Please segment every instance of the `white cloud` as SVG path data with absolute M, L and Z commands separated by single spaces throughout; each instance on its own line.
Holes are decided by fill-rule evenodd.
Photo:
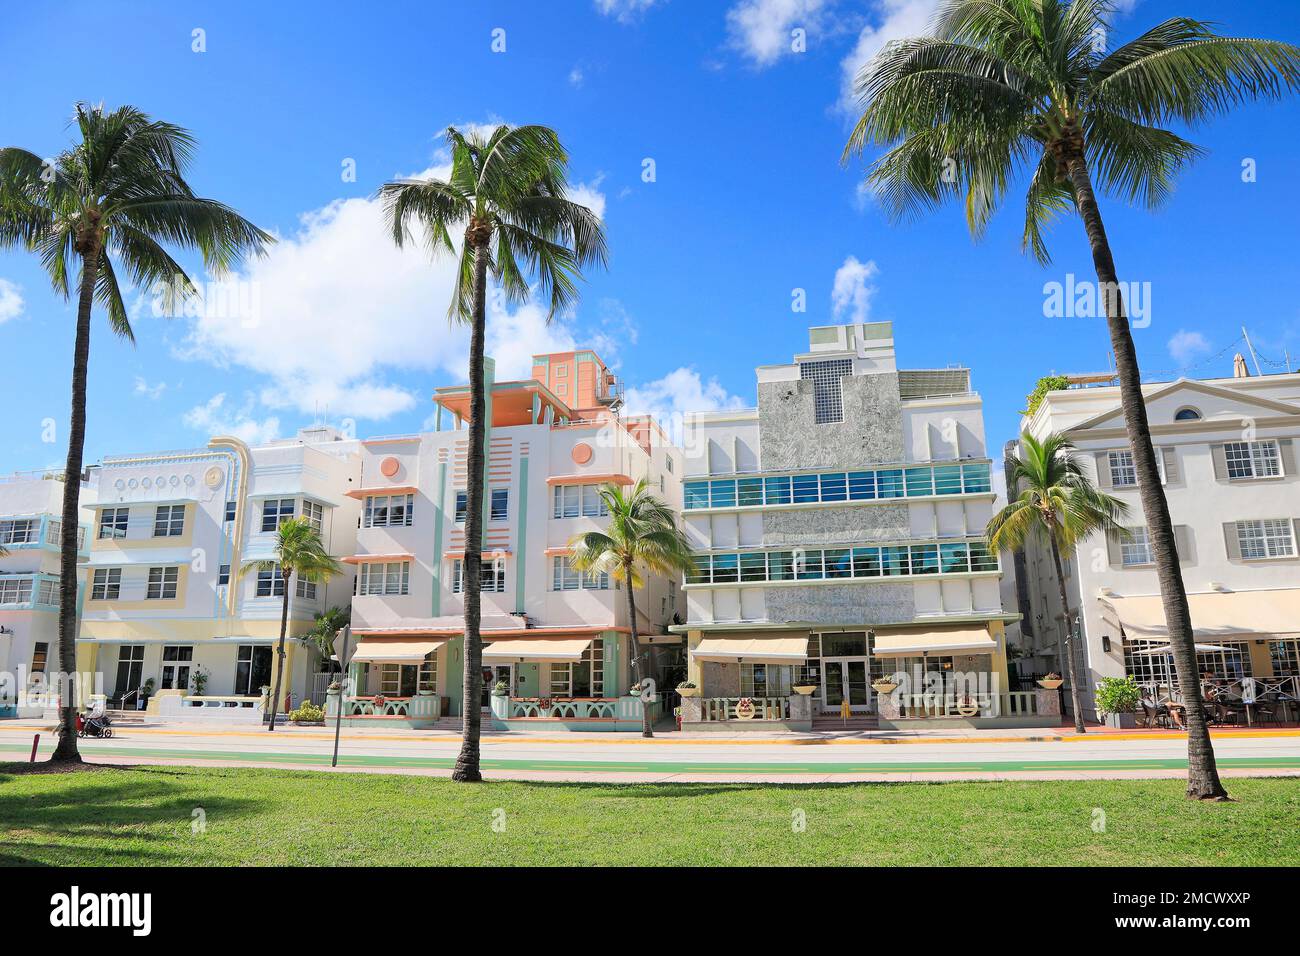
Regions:
M 847 312 L 847 320 L 854 323 L 869 321 L 871 302 L 877 288 L 871 281 L 878 273 L 878 268 L 873 259 L 863 263 L 850 254 L 836 271 L 832 291 L 833 313 L 837 319 L 844 319 Z
M 594 6 L 599 13 L 606 16 L 612 16 L 621 22 L 627 23 L 633 21 L 639 16 L 656 5 L 660 0 L 594 0 Z
M 726 12 L 730 43 L 760 67 L 769 66 L 782 56 L 792 52 L 792 30 L 797 27 L 808 29 L 818 24 L 826 6 L 826 0 L 742 0 Z
M 928 30 L 935 11 L 941 0 L 875 0 L 872 6 L 871 22 L 862 29 L 853 49 L 841 62 L 841 91 L 838 106 L 843 111 L 854 114 L 859 108 L 855 87 L 858 72 L 885 44 L 893 40 L 925 34 Z
M 570 200 L 588 207 L 603 221 L 605 220 L 606 196 L 599 189 L 605 178 L 605 173 L 600 173 L 590 182 L 581 182 L 570 186 L 567 195 Z
M 251 445 L 261 444 L 276 439 L 279 435 L 280 420 L 273 416 L 260 421 L 251 416 L 256 401 L 249 395 L 240 408 L 226 407 L 226 393 L 217 393 L 206 403 L 194 407 L 184 414 L 183 420 L 186 425 L 202 432 L 206 435 L 231 435 Z
M 585 77 L 584 72 L 580 66 L 574 66 L 571 70 L 568 76 L 568 81 L 570 85 L 576 88 L 580 88 L 583 84 Z
M 19 285 L 5 279 L 0 279 L 0 324 L 16 318 L 23 314 L 25 305 Z
M 259 306 L 257 322 L 203 315 L 192 318 L 181 356 L 222 366 L 238 365 L 268 377 L 259 397 L 266 406 L 315 413 L 328 407 L 329 414 L 379 420 L 429 401 L 427 397 L 392 381 L 394 373 L 421 373 L 463 381 L 468 350 L 468 329 L 446 319 L 456 268 L 452 255 L 432 259 L 420 242 L 397 250 L 389 235 L 380 201 L 370 198 L 337 200 L 302 216 L 298 232 L 281 238 L 265 258 L 249 263 L 240 278 L 253 285 Z M 489 310 L 489 348 L 497 359 L 499 378 L 527 376 L 532 351 L 547 351 L 555 342 L 572 342 L 561 326 L 545 327 L 540 310 L 520 309 L 510 314 L 498 303 Z M 604 216 L 605 200 L 597 179 L 574 186 L 571 196 Z M 441 165 L 417 175 L 447 177 L 450 169 Z
M 1173 359 L 1181 365 L 1191 364 L 1197 358 L 1208 353 L 1212 350 L 1212 346 L 1202 333 L 1180 329 L 1167 343 L 1168 350 Z
M 154 385 L 150 385 L 144 377 L 136 376 L 134 382 L 134 393 L 152 400 L 156 400 L 160 398 L 163 393 L 167 388 L 165 381 L 161 381 Z
M 661 378 L 635 386 L 628 387 L 625 394 L 626 415 L 652 414 L 674 443 L 682 443 L 683 419 L 688 413 L 742 408 L 746 405 L 742 399 L 729 393 L 714 377 L 704 381 L 693 367 L 680 367 Z

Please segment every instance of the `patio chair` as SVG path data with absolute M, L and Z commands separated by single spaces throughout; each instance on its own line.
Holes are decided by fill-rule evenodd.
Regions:
M 1145 699 L 1140 701 L 1143 717 L 1143 727 L 1152 728 L 1156 726 L 1169 728 L 1169 717 L 1168 708 L 1151 702 Z

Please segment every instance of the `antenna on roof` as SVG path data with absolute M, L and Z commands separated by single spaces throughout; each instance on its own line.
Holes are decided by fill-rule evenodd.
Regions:
M 1262 376 L 1262 373 L 1257 355 L 1251 342 L 1246 328 L 1242 326 L 1242 333 L 1255 366 L 1257 375 Z

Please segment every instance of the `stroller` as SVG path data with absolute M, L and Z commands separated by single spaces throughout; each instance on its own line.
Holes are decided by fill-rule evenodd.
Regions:
M 93 702 L 89 713 L 77 716 L 77 733 L 80 738 L 91 737 L 111 738 L 113 734 L 110 718 L 106 714 L 105 700 L 99 699 Z

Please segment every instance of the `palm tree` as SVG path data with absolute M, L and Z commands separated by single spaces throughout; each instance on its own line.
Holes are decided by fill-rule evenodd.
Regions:
M 665 502 L 650 493 L 646 479 L 642 477 L 628 494 L 621 486 L 612 483 L 602 484 L 599 493 L 611 518 L 606 531 L 591 531 L 579 534 L 570 543 L 570 563 L 579 572 L 606 572 L 625 584 L 632 651 L 632 676 L 635 685 L 643 680 L 643 657 L 639 640 L 634 590 L 644 585 L 644 572 L 664 575 L 674 572 L 686 572 L 693 568 L 691 549 L 676 522 L 675 514 Z M 653 737 L 649 708 L 643 706 L 643 737 Z
M 329 662 L 335 653 L 334 642 L 339 631 L 350 623 L 350 608 L 335 606 L 316 614 L 311 629 L 299 638 L 302 643 L 315 649 L 324 661 Z
M 162 244 L 199 250 L 208 269 L 221 274 L 239 263 L 246 253 L 259 253 L 272 238 L 223 204 L 196 196 L 184 178 L 196 144 L 189 131 L 154 119 L 129 105 L 111 111 L 78 103 L 74 118 L 80 140 L 48 164 L 35 153 L 16 147 L 0 148 L 0 250 L 20 245 L 38 254 L 57 294 L 69 299 L 75 282 L 78 297 L 68 449 L 63 479 L 59 631 L 60 669 L 69 676 L 75 671 L 78 509 L 86 419 L 86 395 L 92 307 L 97 303 L 107 312 L 110 327 L 117 336 L 134 341 L 119 275 L 138 287 L 162 286 L 162 305 L 173 315 L 180 300 L 199 292 Z M 68 693 L 62 703 L 61 732 L 52 760 L 79 762 L 75 732 L 76 696 Z
M 245 562 L 240 571 L 241 576 L 253 571 L 270 573 L 273 593 L 276 573 L 280 575 L 283 598 L 275 684 L 270 703 L 268 731 L 274 731 L 278 703 L 283 679 L 286 653 L 285 648 L 294 575 L 311 583 L 327 579 L 342 570 L 339 563 L 327 553 L 319 533 L 305 515 L 282 520 L 277 531 L 274 559 L 259 559 Z
M 1067 595 L 1061 553 L 1074 551 L 1079 543 L 1095 532 L 1122 531 L 1119 522 L 1128 514 L 1125 502 L 1097 490 L 1075 460 L 1073 444 L 1060 434 L 1050 434 L 1041 441 L 1026 433 L 1021 436 L 1023 453 L 1006 457 L 1012 471 L 1012 485 L 1007 492 L 1016 498 L 991 518 L 985 530 L 990 553 L 1021 550 L 1031 537 L 1046 537 L 1052 555 L 1062 608 L 1064 639 L 1058 645 L 1058 656 L 1063 652 L 1067 662 L 1076 732 L 1085 733 L 1073 642 L 1072 613 Z
M 585 265 L 606 263 L 605 237 L 598 215 L 566 197 L 568 157 L 555 132 L 545 126 L 498 126 L 486 136 L 449 127 L 445 135 L 453 161 L 448 181 L 433 178 L 388 182 L 380 190 L 394 242 L 400 247 L 414 240 L 410 226 L 418 223 L 433 254 L 457 254 L 452 231 L 463 232 L 449 319 L 470 324 L 470 418 L 463 574 L 464 619 L 463 742 L 452 776 L 456 781 L 481 781 L 479 759 L 480 713 L 482 646 L 480 631 L 485 429 L 484 353 L 486 293 L 489 272 L 501 286 L 509 302 L 526 302 L 531 290 L 523 270 L 533 273 L 541 295 L 549 300 L 548 320 L 577 301 L 576 283 Z
M 972 235 L 980 237 L 1016 175 L 1029 174 L 1023 244 L 1042 264 L 1049 261 L 1043 229 L 1073 206 L 1083 221 L 1104 303 L 1124 414 L 1177 671 L 1187 705 L 1189 740 L 1188 796 L 1205 799 L 1227 797 L 1217 773 L 1199 689 L 1189 609 L 1176 558 L 1173 531 L 1152 448 L 1135 351 L 1117 281 L 1117 272 L 1094 191 L 1093 174 L 1105 193 L 1155 209 L 1172 194 L 1178 173 L 1203 151 L 1164 126 L 1176 120 L 1191 127 L 1253 99 L 1275 99 L 1300 84 L 1300 48 L 1279 42 L 1218 36 L 1210 25 L 1188 18 L 1171 18 L 1107 54 L 1112 0 L 947 0 L 936 14 L 931 35 L 889 42 L 859 73 L 856 87 L 865 108 L 844 150 L 845 160 L 872 144 L 889 147 L 870 166 L 867 179 L 891 215 L 898 219 L 961 197 Z

